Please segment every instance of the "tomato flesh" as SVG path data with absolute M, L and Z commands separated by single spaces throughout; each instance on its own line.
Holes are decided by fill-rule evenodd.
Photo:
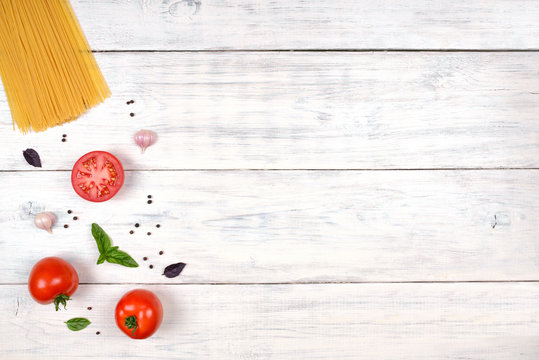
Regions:
M 100 202 L 108 200 L 114 196 L 119 191 L 123 184 L 124 178 L 124 173 L 123 168 L 119 160 L 110 153 L 102 151 L 93 151 L 82 156 L 75 164 L 72 171 L 71 178 L 72 185 L 76 193 L 85 199 L 94 202 Z

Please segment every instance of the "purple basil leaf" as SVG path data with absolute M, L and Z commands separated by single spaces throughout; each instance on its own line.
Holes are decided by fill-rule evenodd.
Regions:
M 178 276 L 182 271 L 186 265 L 185 263 L 179 262 L 181 263 L 172 264 L 166 267 L 163 274 L 164 275 L 168 278 L 173 278 Z
M 29 148 L 22 152 L 25 159 L 28 163 L 29 164 L 35 167 L 42 167 L 39 154 L 33 149 Z

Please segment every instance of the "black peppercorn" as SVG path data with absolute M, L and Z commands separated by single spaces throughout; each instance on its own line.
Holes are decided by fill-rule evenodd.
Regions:
M 159 228 L 160 228 L 160 224 L 157 224 L 156 227 Z
M 143 260 L 146 261 L 149 259 L 147 257 L 143 257 Z
M 153 265 L 149 265 L 149 268 L 152 269 L 153 269 Z
M 92 310 L 92 307 L 87 307 L 88 310 Z
M 68 210 L 67 213 L 70 214 L 72 213 L 72 210 Z
M 132 230 L 128 233 L 133 234 L 134 234 L 134 231 Z
M 77 221 L 75 220 L 78 220 L 78 218 L 79 217 L 75 216 L 74 215 L 73 220 Z
M 152 204 L 152 200 L 148 200 L 147 202 L 148 204 Z
M 160 250 L 159 255 L 163 255 L 164 253 L 165 252 L 161 251 Z
M 147 232 L 147 235 L 150 236 L 151 234 L 151 232 Z
M 141 226 L 137 223 L 135 225 L 135 227 L 139 228 L 137 227 Z
M 136 115 L 134 113 L 130 113 L 130 116 L 133 117 Z
M 64 228 L 68 228 L 69 227 L 66 223 L 64 226 Z

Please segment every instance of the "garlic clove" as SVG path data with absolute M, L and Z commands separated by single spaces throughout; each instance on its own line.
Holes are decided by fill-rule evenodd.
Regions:
M 157 135 L 155 132 L 148 130 L 140 130 L 135 134 L 134 139 L 135 143 L 141 148 L 141 152 L 144 153 L 147 147 L 148 147 L 154 144 L 157 139 Z
M 52 234 L 52 226 L 54 225 L 56 221 L 56 217 L 54 213 L 50 212 L 42 212 L 38 214 L 37 214 L 34 219 L 34 224 L 39 228 L 47 231 L 48 232 Z

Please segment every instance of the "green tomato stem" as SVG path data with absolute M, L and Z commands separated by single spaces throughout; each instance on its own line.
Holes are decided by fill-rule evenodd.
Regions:
M 138 326 L 136 318 L 134 315 L 133 315 L 126 318 L 125 321 L 124 325 L 129 329 L 133 329 L 132 334 L 133 336 Z
M 66 309 L 66 301 L 71 300 L 71 298 L 67 295 L 63 294 L 59 294 L 54 300 L 55 310 L 57 311 L 59 310 L 59 306 L 60 304 L 64 306 L 64 309 Z

